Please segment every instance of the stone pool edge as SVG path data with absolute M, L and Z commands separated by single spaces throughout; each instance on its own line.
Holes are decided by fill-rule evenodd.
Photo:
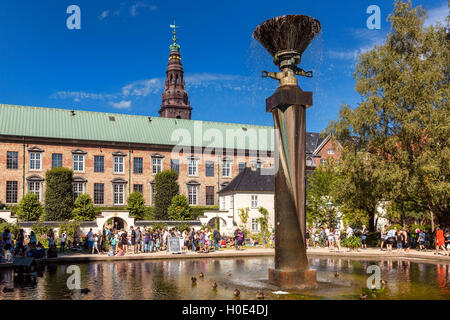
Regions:
M 95 261 L 121 261 L 144 260 L 190 259 L 221 258 L 255 257 L 270 256 L 274 256 L 275 252 L 273 249 L 245 249 L 238 252 L 232 250 L 222 251 L 205 254 L 192 253 L 172 254 L 167 253 L 153 254 L 128 255 L 119 257 L 103 255 L 91 255 L 87 254 L 62 256 L 55 258 L 42 259 L 41 262 L 46 263 L 92 262 Z M 389 255 L 384 252 L 333 252 L 313 250 L 307 250 L 307 255 L 311 257 L 326 257 L 353 258 L 379 260 L 397 258 L 420 260 L 425 263 L 436 263 L 443 262 L 450 263 L 450 257 L 446 256 L 435 256 L 411 253 L 407 254 L 403 253 L 394 253 Z M 0 269 L 8 268 L 12 268 L 12 263 L 1 263 Z

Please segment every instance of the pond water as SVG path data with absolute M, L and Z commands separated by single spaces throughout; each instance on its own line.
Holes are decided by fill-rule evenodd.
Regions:
M 90 300 L 109 299 L 181 299 L 185 300 L 234 299 L 233 292 L 236 287 L 241 291 L 240 299 L 256 299 L 256 291 L 264 287 L 265 299 L 358 299 L 370 275 L 365 272 L 370 265 L 378 265 L 381 270 L 381 278 L 387 282 L 384 290 L 369 298 L 374 299 L 450 299 L 450 263 L 437 264 L 416 262 L 405 260 L 388 259 L 381 261 L 372 261 L 341 258 L 310 258 L 310 267 L 317 270 L 318 280 L 320 284 L 318 289 L 280 295 L 274 294 L 265 285 L 268 275 L 268 268 L 273 266 L 273 257 L 259 258 L 169 260 L 163 261 L 130 261 L 83 263 L 77 264 L 81 271 L 81 288 L 88 288 L 92 291 L 83 295 L 79 290 L 72 291 L 68 289 L 66 283 L 69 276 L 67 272 L 68 264 L 47 265 L 34 285 L 14 284 L 12 270 L 0 270 L 0 287 L 14 287 L 14 292 L 0 293 L 0 299 L 86 299 Z M 212 281 L 217 281 L 217 289 L 212 288 Z M 196 284 L 192 285 L 192 276 L 197 278 Z M 203 278 L 199 277 L 200 272 L 204 274 Z

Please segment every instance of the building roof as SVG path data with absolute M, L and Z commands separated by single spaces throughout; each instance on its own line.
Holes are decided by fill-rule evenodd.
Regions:
M 320 133 L 316 133 L 308 132 L 306 134 L 306 153 L 309 154 L 313 154 L 314 152 L 321 143 L 323 142 L 324 138 L 321 137 Z
M 274 192 L 275 186 L 274 175 L 262 175 L 260 169 L 253 170 L 247 167 L 236 176 L 229 184 L 219 191 L 219 194 L 225 193 L 242 192 L 246 192 L 250 191 L 255 192 Z
M 273 127 L 244 124 L 153 117 L 112 113 L 108 113 L 50 108 L 22 106 L 0 104 L 0 136 L 36 137 L 62 139 L 146 144 L 165 145 L 171 146 L 178 145 L 205 147 L 222 147 L 226 149 L 234 149 L 272 151 Z M 258 138 L 257 145 L 250 144 L 248 139 L 227 139 L 227 133 L 237 134 L 241 137 L 255 133 Z M 266 139 L 260 140 L 260 131 L 267 132 Z M 217 139 L 217 134 L 221 134 L 224 139 Z M 203 138 L 198 139 L 201 133 Z

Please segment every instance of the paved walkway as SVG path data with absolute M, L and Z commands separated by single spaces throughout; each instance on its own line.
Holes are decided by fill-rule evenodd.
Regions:
M 164 251 L 153 253 L 129 254 L 119 257 L 111 257 L 106 254 L 75 254 L 60 255 L 56 258 L 51 258 L 46 260 L 47 262 L 54 263 L 101 261 L 118 261 L 141 260 L 156 260 L 179 259 L 231 258 L 242 257 L 250 257 L 273 256 L 275 252 L 274 249 L 256 248 L 246 248 L 237 251 L 233 249 L 220 250 L 217 252 L 213 252 L 206 254 L 188 252 L 180 254 L 171 254 Z M 434 255 L 434 251 L 420 252 L 416 250 L 412 250 L 408 253 L 394 251 L 390 254 L 377 248 L 360 249 L 357 251 L 348 252 L 344 247 L 341 251 L 331 251 L 326 248 L 310 248 L 306 251 L 309 257 L 346 257 L 354 259 L 372 259 L 376 260 L 385 259 L 409 259 L 420 260 L 426 262 L 441 262 L 450 263 L 450 256 Z M 12 263 L 2 263 L 0 268 L 6 268 L 11 267 Z

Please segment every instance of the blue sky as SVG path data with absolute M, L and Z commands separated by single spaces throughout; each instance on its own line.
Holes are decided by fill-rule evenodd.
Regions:
M 181 27 L 178 34 L 187 87 L 193 109 L 192 119 L 268 125 L 273 125 L 271 114 L 265 113 L 265 98 L 271 95 L 278 85 L 275 80 L 260 78 L 261 70 L 276 71 L 270 56 L 250 35 L 258 24 L 272 17 L 285 14 L 306 14 L 319 19 L 322 24 L 322 32 L 305 52 L 301 68 L 315 72 L 312 79 L 302 77 L 298 80 L 303 90 L 312 91 L 314 104 L 307 112 L 307 130 L 319 132 L 325 128 L 329 120 L 336 119 L 340 104 L 345 103 L 356 106 L 360 98 L 354 90 L 353 72 L 357 55 L 383 40 L 389 29 L 386 19 L 393 7 L 393 1 L 376 0 L 256 1 L 216 1 L 108 0 L 39 0 L 2 0 L 0 6 L 0 103 L 157 116 L 160 106 L 171 35 L 169 25 L 175 20 Z M 428 24 L 443 20 L 448 13 L 447 0 L 413 1 L 414 5 L 420 4 L 429 11 Z M 81 30 L 68 30 L 66 26 L 67 7 L 73 4 L 81 7 Z M 381 8 L 381 30 L 370 30 L 366 28 L 367 7 L 374 4 Z

